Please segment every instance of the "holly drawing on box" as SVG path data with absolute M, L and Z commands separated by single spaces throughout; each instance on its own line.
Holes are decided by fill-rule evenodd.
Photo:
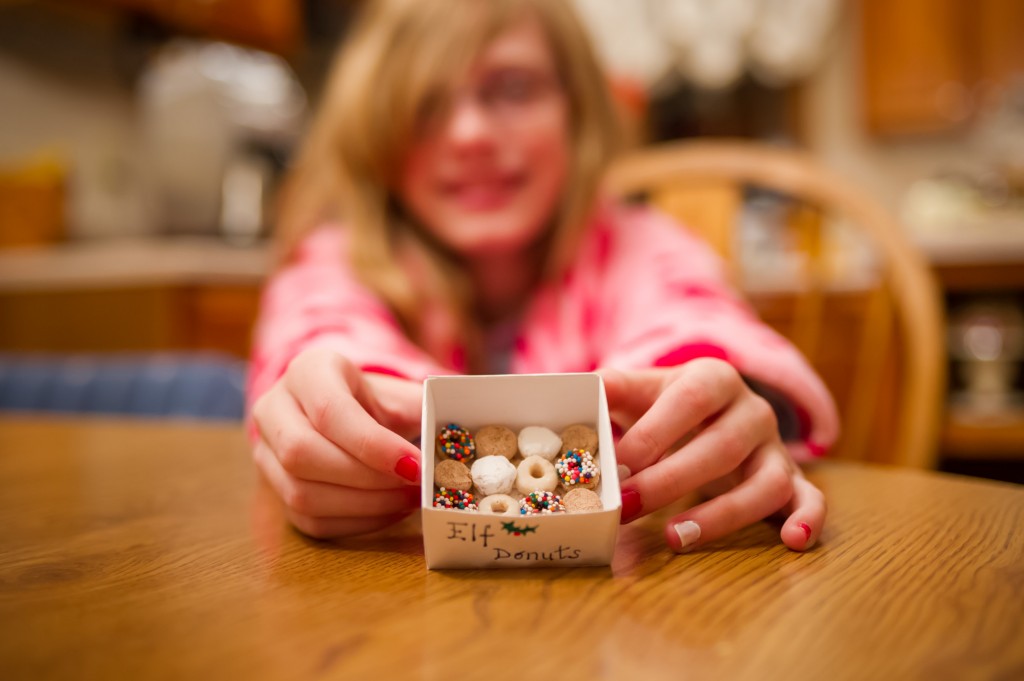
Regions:
M 535 533 L 537 529 L 537 526 L 524 525 L 521 527 L 517 526 L 515 522 L 502 522 L 502 529 L 512 536 L 521 536 L 530 533 Z

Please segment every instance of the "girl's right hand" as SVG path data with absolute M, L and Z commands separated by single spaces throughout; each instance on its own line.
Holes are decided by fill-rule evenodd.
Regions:
M 311 349 L 298 355 L 275 385 L 255 402 L 252 415 L 260 437 L 253 450 L 254 461 L 273 490 L 283 500 L 289 520 L 300 531 L 317 539 L 371 532 L 403 519 L 420 505 L 420 449 L 398 434 L 418 427 L 419 414 L 401 414 L 383 408 L 366 376 L 348 360 L 326 349 Z

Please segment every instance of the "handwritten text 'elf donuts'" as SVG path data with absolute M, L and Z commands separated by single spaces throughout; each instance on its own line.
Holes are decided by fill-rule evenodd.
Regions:
M 479 528 L 476 523 L 462 522 L 448 522 L 449 532 L 446 539 L 474 543 L 479 543 L 485 549 L 490 548 L 494 553 L 494 560 L 550 561 L 579 559 L 581 555 L 581 549 L 560 545 L 551 551 L 511 551 L 503 548 L 488 546 L 489 540 L 495 537 L 488 523 Z

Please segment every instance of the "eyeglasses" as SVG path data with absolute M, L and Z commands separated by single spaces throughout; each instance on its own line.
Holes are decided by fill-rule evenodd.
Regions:
M 518 120 L 542 103 L 548 101 L 560 91 L 560 83 L 553 74 L 532 69 L 510 67 L 490 71 L 476 83 L 457 88 L 447 93 L 436 93 L 426 98 L 417 115 L 418 124 L 422 130 L 436 130 L 443 126 L 459 103 L 468 99 L 472 101 L 494 120 L 503 124 Z

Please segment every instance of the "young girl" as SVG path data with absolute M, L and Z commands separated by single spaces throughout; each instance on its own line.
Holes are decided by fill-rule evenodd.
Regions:
M 375 531 L 408 515 L 419 504 L 420 452 L 410 440 L 419 430 L 422 383 L 427 374 L 600 371 L 615 422 L 626 429 L 617 446 L 618 459 L 631 473 L 622 483 L 622 522 L 630 522 L 698 489 L 718 495 L 669 520 L 663 534 L 674 551 L 686 552 L 774 514 L 785 516 L 781 540 L 794 551 L 812 546 L 826 518 L 823 495 L 802 476 L 793 459 L 821 455 L 838 434 L 834 405 L 820 381 L 791 346 L 757 320 L 723 282 L 720 264 L 703 244 L 670 220 L 647 209 L 619 205 L 600 194 L 599 180 L 615 150 L 616 117 L 593 53 L 567 2 L 549 0 L 383 0 L 369 4 L 346 43 L 284 200 L 280 234 L 286 259 L 267 284 L 255 340 L 249 393 L 257 438 L 253 459 L 287 508 L 291 523 L 309 536 L 328 537 Z

